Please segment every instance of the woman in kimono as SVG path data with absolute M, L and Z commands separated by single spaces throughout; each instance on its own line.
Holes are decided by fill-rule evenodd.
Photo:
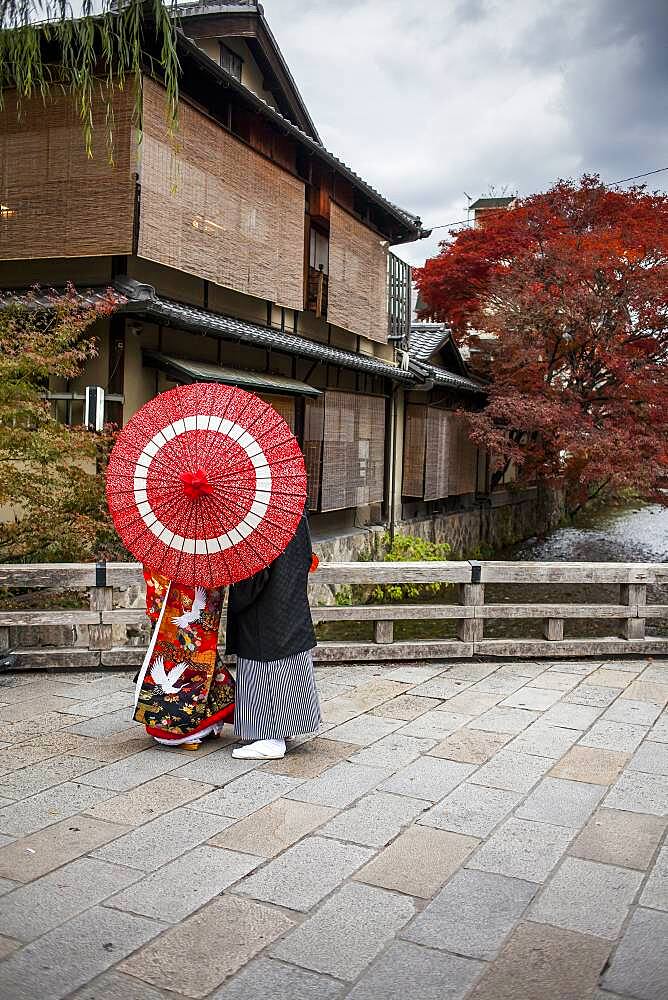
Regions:
M 278 759 L 286 754 L 286 738 L 317 732 L 321 718 L 311 653 L 316 643 L 307 595 L 308 574 L 314 562 L 307 519 L 303 516 L 295 535 L 283 553 L 266 569 L 230 588 L 227 619 L 226 651 L 237 655 L 234 734 L 250 743 L 233 749 L 232 757 L 250 759 Z
M 147 733 L 161 744 L 197 749 L 204 737 L 218 735 L 224 723 L 232 720 L 234 713 L 234 680 L 217 658 L 218 634 L 224 594 L 224 590 L 179 585 L 145 568 L 147 614 L 155 626 L 145 660 L 136 682 L 135 720 L 145 725 Z

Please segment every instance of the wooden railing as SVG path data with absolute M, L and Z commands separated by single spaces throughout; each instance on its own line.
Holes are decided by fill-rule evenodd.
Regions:
M 668 566 L 657 564 L 464 561 L 412 563 L 322 563 L 311 581 L 317 592 L 352 585 L 449 583 L 458 586 L 458 604 L 321 606 L 314 603 L 313 616 L 316 622 L 373 622 L 374 642 L 329 641 L 319 644 L 317 655 L 320 660 L 345 662 L 385 660 L 409 661 L 470 657 L 549 657 L 668 653 L 668 636 L 646 635 L 647 622 L 668 618 L 668 605 L 647 604 L 647 586 L 668 580 Z M 0 610 L 0 650 L 13 650 L 18 668 L 55 668 L 131 667 L 141 662 L 149 630 L 141 603 L 142 575 L 138 564 L 110 563 L 102 564 L 28 564 L 0 565 L 0 587 L 29 590 L 20 600 L 37 603 L 32 592 L 69 593 L 87 594 L 87 609 Z M 485 604 L 485 584 L 550 585 L 553 603 Z M 408 620 L 418 622 L 446 619 L 456 621 L 455 638 L 394 641 L 394 623 Z M 616 603 L 583 604 L 559 603 L 559 587 L 574 585 L 585 586 L 615 585 L 619 597 Z M 541 619 L 544 638 L 486 638 L 485 621 Z M 610 634 L 603 637 L 564 637 L 564 622 L 573 619 L 610 622 Z M 126 607 L 129 587 L 140 606 Z

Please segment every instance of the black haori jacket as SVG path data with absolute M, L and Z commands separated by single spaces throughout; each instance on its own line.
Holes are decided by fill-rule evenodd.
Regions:
M 248 659 L 272 661 L 312 649 L 317 645 L 307 595 L 307 586 L 312 557 L 311 539 L 307 519 L 304 514 L 294 536 L 282 554 L 266 569 L 245 580 L 231 586 L 229 593 L 226 638 L 226 652 Z

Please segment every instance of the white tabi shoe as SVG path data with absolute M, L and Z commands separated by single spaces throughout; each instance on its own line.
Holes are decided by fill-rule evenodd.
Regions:
M 237 747 L 232 750 L 232 757 L 238 759 L 279 759 L 285 756 L 286 748 L 286 744 L 284 739 L 266 739 L 250 743 L 243 746 Z

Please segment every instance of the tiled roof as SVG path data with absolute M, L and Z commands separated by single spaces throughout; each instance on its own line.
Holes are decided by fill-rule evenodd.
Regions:
M 482 209 L 502 208 L 508 206 L 515 200 L 515 196 L 506 196 L 502 197 L 483 197 L 479 198 L 468 206 L 469 210 Z
M 411 325 L 409 344 L 409 348 L 411 355 L 420 360 L 428 360 L 450 337 L 450 331 L 444 323 L 416 323 Z
M 437 385 L 459 391 L 481 395 L 485 395 L 486 391 L 485 387 L 472 379 L 450 372 L 439 366 L 411 358 L 408 369 L 421 381 L 432 382 Z
M 127 314 L 142 316 L 162 324 L 204 333 L 227 340 L 234 340 L 249 343 L 330 364 L 388 378 L 398 382 L 413 383 L 416 379 L 410 372 L 404 371 L 394 365 L 371 356 L 344 350 L 264 326 L 159 297 L 151 286 L 132 281 L 118 279 L 115 287 L 127 298 L 120 310 Z
M 251 10 L 262 11 L 262 6 L 255 0 L 201 0 L 201 2 L 183 3 L 169 7 L 169 14 L 181 18 L 212 14 L 220 12 L 244 12 Z
M 321 391 L 301 381 L 272 373 L 260 373 L 226 367 L 201 361 L 167 355 L 157 351 L 146 350 L 142 352 L 145 366 L 157 368 L 179 381 L 219 382 L 228 385 L 232 385 L 258 392 L 276 393 L 283 395 L 317 397 L 322 395 Z
M 486 390 L 482 384 L 461 374 L 453 372 L 431 362 L 432 357 L 451 337 L 451 332 L 445 323 L 419 322 L 411 325 L 409 348 L 410 359 L 409 368 L 419 379 L 433 382 L 438 385 L 471 393 L 484 394 Z
M 372 356 L 348 351 L 264 326 L 159 297 L 152 286 L 140 283 L 133 279 L 117 278 L 112 289 L 93 289 L 77 290 L 77 296 L 83 303 L 94 304 L 110 298 L 117 304 L 119 312 L 177 328 L 199 332 L 223 339 L 248 343 L 329 364 L 384 377 L 419 389 L 419 382 L 431 382 L 454 390 L 485 395 L 485 385 L 420 359 L 412 350 L 407 371 Z M 48 294 L 35 295 L 22 292 L 12 293 L 6 292 L 4 299 L 33 303 L 37 306 L 49 307 L 51 300 Z M 443 328 L 441 324 L 421 324 L 426 326 Z

